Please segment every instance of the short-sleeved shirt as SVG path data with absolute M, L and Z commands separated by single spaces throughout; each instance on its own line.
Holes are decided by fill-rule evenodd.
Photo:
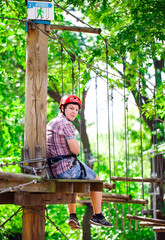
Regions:
M 69 148 L 67 141 L 67 139 L 72 139 L 76 138 L 75 133 L 75 129 L 71 122 L 61 113 L 57 116 L 57 117 L 53 119 L 47 124 L 47 128 L 46 145 L 47 158 L 49 158 L 66 155 L 72 155 L 72 153 Z M 66 171 L 72 166 L 73 158 L 68 158 L 70 159 L 65 159 L 60 161 L 60 162 L 54 164 L 54 170 L 53 174 L 57 176 L 58 175 L 65 172 Z M 49 174 L 49 169 L 48 172 Z

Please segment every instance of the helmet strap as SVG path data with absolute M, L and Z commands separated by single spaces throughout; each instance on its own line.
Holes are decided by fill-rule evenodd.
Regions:
M 62 105 L 61 110 L 62 113 L 65 117 L 65 110 L 66 106 L 64 105 Z

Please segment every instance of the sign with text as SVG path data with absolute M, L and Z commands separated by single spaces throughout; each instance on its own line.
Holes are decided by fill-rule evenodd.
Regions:
M 54 20 L 54 2 L 46 2 L 32 1 L 28 1 L 28 15 L 27 19 L 48 20 Z

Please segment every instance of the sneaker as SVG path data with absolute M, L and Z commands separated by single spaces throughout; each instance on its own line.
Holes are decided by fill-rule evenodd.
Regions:
M 73 216 L 70 216 L 69 221 L 69 223 L 68 223 L 72 230 L 77 229 L 81 229 L 81 227 L 78 221 L 78 218 Z
M 103 215 L 99 218 L 95 215 L 94 214 L 89 222 L 91 224 L 98 225 L 96 226 L 101 226 L 109 228 L 109 227 L 113 227 L 112 223 L 107 222 L 107 221 Z

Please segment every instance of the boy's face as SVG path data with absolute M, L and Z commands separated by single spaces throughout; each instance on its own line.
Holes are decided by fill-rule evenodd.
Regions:
M 68 103 L 65 109 L 65 114 L 66 118 L 70 121 L 74 121 L 77 115 L 79 110 L 79 106 L 76 104 L 74 104 L 70 103 L 69 105 Z

